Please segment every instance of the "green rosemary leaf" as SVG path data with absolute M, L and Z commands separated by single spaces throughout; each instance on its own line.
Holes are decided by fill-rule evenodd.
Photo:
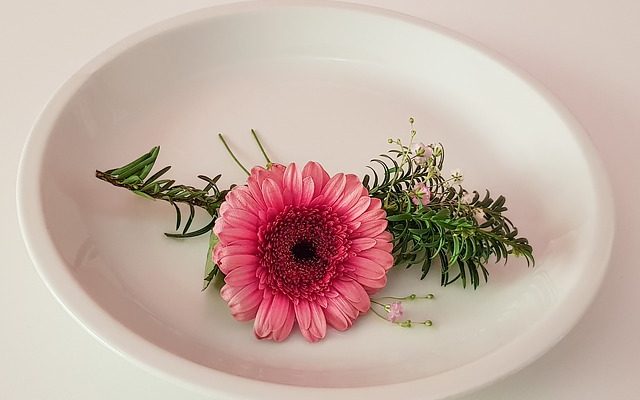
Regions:
M 151 182 L 153 182 L 172 168 L 171 166 L 167 166 L 163 168 L 155 173 L 145 181 L 145 185 L 147 185 Z
M 132 192 L 137 195 L 141 196 L 141 197 L 153 200 L 155 200 L 155 199 L 146 193 L 142 191 L 134 190 Z
M 189 217 L 186 223 L 182 233 L 185 234 L 186 234 L 190 227 L 192 223 L 195 216 L 195 210 L 194 206 L 190 203 L 189 204 Z
M 187 238 L 199 236 L 205 234 L 210 231 L 213 227 L 215 223 L 215 219 L 213 219 L 213 220 L 203 227 L 195 231 L 192 231 L 184 234 L 166 233 L 165 232 L 165 236 L 173 238 Z
M 146 159 L 152 156 L 156 148 L 159 150 L 159 146 L 152 148 L 148 153 L 144 154 L 133 161 L 119 168 L 106 171 L 111 175 L 116 175 L 116 176 L 120 174 L 124 171 L 126 171 L 130 169 Z
M 142 171 L 146 165 L 153 164 L 155 163 L 159 149 L 159 147 L 157 147 L 152 150 L 151 155 L 138 163 L 122 171 L 117 175 L 119 179 L 125 179 L 130 176 L 131 176 L 139 171 Z
M 123 184 L 126 185 L 130 185 L 138 183 L 141 181 L 140 177 L 133 175 L 134 176 L 130 176 L 123 180 Z
M 138 176 L 139 176 L 140 180 L 144 180 L 147 176 L 153 167 L 153 165 L 152 163 L 144 166 L 144 167 Z
M 399 221 L 405 221 L 413 219 L 413 216 L 409 214 L 397 214 L 399 215 L 394 215 L 387 217 L 388 221 L 394 222 Z
M 466 276 L 465 267 L 464 263 L 462 261 L 458 261 L 459 275 L 460 278 L 462 283 L 463 288 L 466 288 L 467 282 Z M 450 263 L 453 263 L 453 261 L 450 261 Z
M 175 230 L 178 230 L 181 224 L 181 211 L 179 207 L 175 202 L 171 201 L 171 203 L 173 206 L 175 210 L 176 214 L 176 225 Z
M 369 185 L 370 176 L 366 174 L 362 180 L 362 185 L 368 190 L 369 188 L 368 183 Z

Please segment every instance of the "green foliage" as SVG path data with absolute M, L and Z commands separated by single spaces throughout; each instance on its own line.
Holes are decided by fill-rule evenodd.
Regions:
M 185 185 L 176 185 L 173 179 L 161 179 L 171 167 L 166 166 L 147 178 L 155 163 L 160 150 L 158 145 L 147 153 L 122 167 L 105 171 L 96 171 L 96 177 L 115 186 L 124 188 L 138 195 L 149 199 L 166 201 L 172 205 L 176 214 L 176 232 L 182 227 L 181 232 L 175 233 L 165 233 L 168 237 L 181 238 L 195 237 L 210 232 L 213 226 L 219 208 L 229 190 L 220 190 L 217 183 L 221 175 L 211 178 L 204 175 L 197 176 L 205 182 L 205 186 L 201 189 Z M 195 214 L 195 207 L 204 208 L 212 218 L 210 222 L 200 229 L 190 230 Z M 188 215 L 184 225 L 180 203 L 188 208 Z
M 488 190 L 482 199 L 477 192 L 470 193 L 457 184 L 461 177 L 445 179 L 441 173 L 444 160 L 444 151 L 441 145 L 431 145 L 428 150 L 433 153 L 426 160 L 420 159 L 410 147 L 404 146 L 398 141 L 390 141 L 399 144 L 401 150 L 393 150 L 371 161 L 380 167 L 381 173 L 371 167 L 371 173 L 364 177 L 363 182 L 372 196 L 381 199 L 388 216 L 388 228 L 394 237 L 393 253 L 396 265 L 421 265 L 423 279 L 429 273 L 435 259 L 440 261 L 441 285 L 446 286 L 458 280 L 462 282 L 463 288 L 470 284 L 476 289 L 482 280 L 487 281 L 489 273 L 485 266 L 493 256 L 496 261 L 504 260 L 505 264 L 510 255 L 525 257 L 529 266 L 534 264 L 533 250 L 527 239 L 518 236 L 518 230 L 504 214 L 507 209 L 503 195 L 493 200 Z M 429 194 L 417 192 L 416 185 L 424 183 L 430 190 Z M 422 196 L 428 196 L 428 205 L 421 204 Z

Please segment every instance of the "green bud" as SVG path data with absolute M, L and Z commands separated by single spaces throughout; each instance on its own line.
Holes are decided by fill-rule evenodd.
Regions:
M 411 328 L 412 326 L 412 321 L 410 320 L 407 320 L 400 322 L 399 325 L 404 328 Z

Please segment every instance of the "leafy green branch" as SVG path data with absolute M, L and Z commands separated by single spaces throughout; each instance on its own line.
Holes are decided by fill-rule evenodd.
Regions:
M 171 166 L 167 166 L 148 177 L 153 168 L 160 150 L 160 146 L 156 146 L 147 153 L 122 167 L 105 171 L 96 170 L 96 177 L 115 186 L 123 188 L 148 199 L 165 201 L 173 205 L 176 215 L 176 232 L 182 227 L 182 233 L 164 233 L 170 237 L 181 238 L 194 237 L 211 232 L 219 208 L 229 190 L 220 190 L 217 183 L 222 175 L 218 175 L 213 178 L 203 175 L 197 176 L 205 182 L 205 186 L 200 189 L 186 185 L 176 185 L 174 179 L 160 179 L 170 170 Z M 211 217 L 211 221 L 200 229 L 190 230 L 196 211 L 196 207 L 204 209 Z M 179 204 L 187 205 L 188 209 L 188 216 L 183 226 L 182 212 Z
M 96 170 L 96 177 L 117 187 L 121 187 L 145 198 L 166 201 L 173 206 L 176 216 L 176 232 L 182 225 L 182 212 L 179 204 L 188 206 L 189 215 L 180 233 L 165 233 L 166 236 L 174 238 L 186 238 L 198 236 L 209 233 L 209 247 L 205 264 L 204 283 L 202 291 L 206 289 L 215 278 L 219 285 L 224 275 L 212 258 L 212 252 L 218 241 L 216 234 L 212 231 L 220 206 L 225 200 L 227 194 L 235 185 L 225 190 L 221 190 L 217 184 L 222 175 L 218 175 L 213 178 L 203 175 L 197 176 L 207 184 L 201 189 L 186 185 L 176 184 L 174 179 L 160 179 L 170 170 L 171 166 L 166 166 L 148 177 L 155 164 L 161 147 L 157 146 L 135 160 L 121 167 L 104 171 Z M 211 221 L 201 228 L 190 231 L 191 225 L 195 217 L 196 207 L 204 209 L 211 217 Z M 245 173 L 249 174 L 249 170 L 241 163 L 229 147 L 222 134 L 218 134 L 219 138 L 233 160 Z M 267 167 L 271 166 L 271 161 L 258 137 L 257 133 L 252 129 L 251 133 L 267 163 Z
M 510 255 L 524 257 L 529 265 L 534 265 L 533 249 L 526 238 L 518 236 L 518 230 L 503 213 L 507 211 L 503 195 L 493 200 L 488 190 L 482 199 L 478 192 L 469 192 L 459 185 L 462 181 L 462 173 L 456 172 L 449 178 L 443 177 L 441 173 L 444 161 L 444 150 L 441 144 L 427 146 L 405 146 L 399 140 L 389 141 L 399 145 L 399 150 L 394 149 L 371 162 L 379 168 L 369 167 L 372 172 L 364 177 L 363 182 L 372 196 L 381 199 L 388 216 L 388 228 L 394 238 L 393 253 L 396 265 L 403 264 L 408 268 L 414 265 L 420 265 L 422 270 L 421 280 L 425 278 L 437 258 L 440 262 L 441 285 L 445 286 L 460 280 L 464 288 L 469 284 L 475 288 L 481 283 L 481 276 L 486 282 L 490 273 L 485 266 L 493 256 L 496 261 L 507 260 Z

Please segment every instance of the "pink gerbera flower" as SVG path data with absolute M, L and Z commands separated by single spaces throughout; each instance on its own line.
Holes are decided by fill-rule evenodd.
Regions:
M 386 214 L 379 199 L 369 197 L 368 192 L 355 175 L 339 173 L 331 178 L 319 163 L 308 162 L 301 171 L 294 162 L 286 167 L 274 163 L 269 169 L 253 167 L 246 186 L 235 187 L 226 197 L 213 230 L 220 240 L 214 251 L 214 260 L 225 275 L 225 284 L 221 290 L 221 296 L 227 302 L 233 316 L 240 321 L 254 320 L 254 331 L 257 338 L 281 341 L 288 337 L 295 323 L 308 341 L 315 342 L 325 337 L 327 324 L 340 331 L 348 329 L 359 315 L 370 309 L 370 295 L 386 285 L 386 271 L 393 265 L 391 235 L 387 230 Z

